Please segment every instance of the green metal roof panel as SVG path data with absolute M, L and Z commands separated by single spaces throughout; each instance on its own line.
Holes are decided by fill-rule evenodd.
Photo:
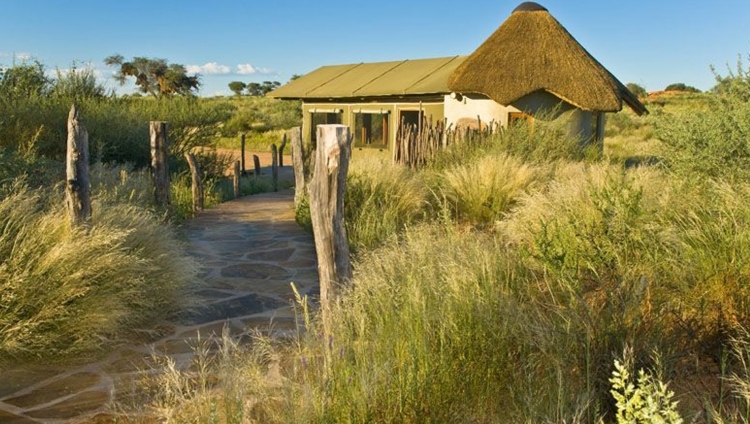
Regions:
M 409 93 L 411 89 L 414 85 L 418 84 L 423 88 L 414 94 L 449 92 L 447 86 L 447 75 L 442 81 L 429 78 L 432 74 L 443 67 L 454 59 L 452 56 L 448 58 L 444 58 L 409 60 L 403 61 L 399 65 L 357 90 L 355 95 L 364 96 L 401 95 Z M 430 84 L 422 84 L 426 79 L 430 80 Z
M 452 57 L 343 65 L 324 66 L 289 83 L 269 93 L 269 97 L 290 99 L 372 97 L 415 94 L 429 94 L 450 93 L 447 83 L 449 74 L 467 57 L 461 55 Z
M 404 94 L 416 94 L 439 93 L 450 93 L 451 91 L 448 87 L 448 81 L 449 77 L 453 72 L 468 56 L 455 56 L 448 59 L 419 81 L 409 87 L 405 90 Z
M 309 97 L 307 93 L 317 88 L 359 66 L 358 64 L 323 66 L 270 92 L 267 96 L 277 98 L 296 99 Z
M 377 79 L 403 63 L 403 61 L 393 61 L 395 62 L 363 63 L 358 65 L 349 72 L 343 74 L 321 86 L 307 93 L 308 97 L 322 98 L 327 97 L 333 98 L 346 97 L 354 97 L 359 89 Z

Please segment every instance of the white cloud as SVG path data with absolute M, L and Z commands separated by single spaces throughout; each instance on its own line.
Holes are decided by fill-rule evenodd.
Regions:
M 251 64 L 238 64 L 237 67 L 237 73 L 241 75 L 250 75 L 254 74 L 267 75 L 274 74 L 274 71 L 268 68 L 262 68 L 256 67 Z
M 101 80 L 105 78 L 105 76 L 102 71 L 93 67 L 94 66 L 86 65 L 88 66 L 73 69 L 69 68 L 62 69 L 48 70 L 46 72 L 48 76 L 55 78 L 57 77 L 59 72 L 60 76 L 65 77 L 69 75 L 73 71 L 80 72 L 84 71 L 88 72 L 92 72 L 94 76 L 97 80 Z
M 89 72 L 93 73 L 94 77 L 99 80 L 105 78 L 105 73 L 101 70 L 96 68 L 95 64 L 90 62 L 82 62 L 77 65 L 74 63 L 74 68 L 63 68 L 49 69 L 45 72 L 51 77 L 57 77 L 58 73 L 64 77 L 69 75 L 72 71 L 81 72 Z
M 25 61 L 31 60 L 33 56 L 29 53 L 23 52 L 19 53 L 15 53 L 15 55 L 14 55 L 16 60 Z
M 186 66 L 187 72 L 189 73 L 212 74 L 227 74 L 231 73 L 231 69 L 227 66 L 218 64 L 217 62 L 209 62 L 203 65 L 190 65 Z

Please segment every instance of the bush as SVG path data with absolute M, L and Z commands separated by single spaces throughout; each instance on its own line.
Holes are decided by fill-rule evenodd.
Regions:
M 645 88 L 641 85 L 634 83 L 629 83 L 625 85 L 634 95 L 641 99 L 644 99 L 648 97 L 648 94 Z
M 59 361 L 65 359 L 81 359 L 110 347 L 126 335 L 133 337 L 138 327 L 164 317 L 182 307 L 181 293 L 194 279 L 195 267 L 182 251 L 180 244 L 170 229 L 148 212 L 134 206 L 112 205 L 95 201 L 93 226 L 88 234 L 71 227 L 59 195 L 52 196 L 53 205 L 44 201 L 48 193 L 19 188 L 0 201 L 0 257 L 5 258 L 0 270 L 0 295 L 3 307 L 0 311 L 0 361 L 20 360 Z
M 665 91 L 679 91 L 697 93 L 702 92 L 698 89 L 694 87 L 687 85 L 683 83 L 672 83 L 674 84 L 669 84 L 665 89 Z
M 632 357 L 628 357 L 627 352 L 623 363 L 615 359 L 614 364 L 615 368 L 610 379 L 612 386 L 611 392 L 617 403 L 617 424 L 649 424 L 653 423 L 674 424 L 682 424 L 683 420 L 677 410 L 677 402 L 673 400 L 674 392 L 668 390 L 667 385 L 663 383 L 660 374 L 652 375 L 647 373 L 643 369 L 639 369 L 637 378 L 634 382 L 631 376 L 633 366 Z
M 530 189 L 538 182 L 544 179 L 544 173 L 539 166 L 526 165 L 514 157 L 502 153 L 488 155 L 474 162 L 447 169 L 440 174 L 440 191 L 448 208 L 454 212 L 455 217 L 459 220 L 481 226 L 491 225 L 501 220 L 506 213 L 514 206 L 519 195 Z
M 750 104 L 733 98 L 715 99 L 711 108 L 703 113 L 697 114 L 691 111 L 667 115 L 655 122 L 656 136 L 663 141 L 665 149 L 661 156 L 662 161 L 681 176 L 687 179 L 721 178 L 733 181 L 750 181 Z

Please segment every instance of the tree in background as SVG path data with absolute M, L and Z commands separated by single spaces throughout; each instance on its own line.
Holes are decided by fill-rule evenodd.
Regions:
M 627 89 L 630 91 L 639 98 L 643 99 L 648 97 L 648 93 L 644 87 L 638 84 L 634 83 L 630 83 L 626 84 Z
M 262 83 L 255 83 L 255 82 L 247 84 L 247 91 L 250 96 L 264 96 L 271 91 L 277 88 L 281 85 L 279 81 L 265 81 Z
M 43 64 L 35 60 L 33 63 L 28 63 L 14 64 L 12 67 L 0 69 L 0 95 L 7 98 L 13 98 L 39 96 L 47 94 L 51 80 L 46 76 Z
M 234 92 L 237 96 L 240 96 L 247 86 L 247 84 L 243 82 L 239 81 L 233 81 L 228 84 L 229 89 Z
M 161 97 L 175 94 L 182 95 L 192 95 L 200 86 L 200 76 L 196 74 L 188 76 L 184 65 L 178 64 L 170 64 L 164 59 L 140 57 L 134 57 L 132 61 L 125 61 L 122 55 L 117 54 L 107 57 L 104 61 L 105 65 L 120 67 L 114 77 L 122 86 L 130 76 L 135 78 L 135 83 L 141 92 L 150 94 L 156 97 Z
M 63 71 L 56 68 L 56 79 L 52 82 L 51 95 L 55 96 L 79 101 L 85 98 L 101 98 L 109 95 L 108 91 L 104 85 L 98 82 L 95 73 L 93 69 L 89 67 L 77 67 L 75 62 L 70 69 Z
M 683 83 L 675 83 L 668 85 L 665 89 L 665 91 L 679 91 L 686 92 L 699 93 L 702 91 L 692 86 L 689 86 Z

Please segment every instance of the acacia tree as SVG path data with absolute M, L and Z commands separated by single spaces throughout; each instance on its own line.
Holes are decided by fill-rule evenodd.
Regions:
M 140 57 L 135 57 L 130 61 L 125 61 L 122 55 L 117 54 L 107 57 L 104 61 L 105 65 L 120 67 L 114 77 L 122 86 L 130 76 L 135 78 L 135 83 L 141 92 L 150 94 L 156 97 L 161 97 L 175 94 L 184 95 L 192 95 L 200 86 L 200 74 L 187 75 L 186 66 L 179 64 L 170 64 L 164 59 Z
M 249 95 L 254 96 L 264 96 L 271 91 L 277 88 L 281 85 L 278 81 L 264 81 L 263 84 L 254 82 L 247 84 L 247 91 Z
M 239 81 L 233 81 L 228 84 L 229 89 L 234 92 L 237 96 L 240 96 L 242 92 L 247 86 L 248 85 L 243 82 Z

